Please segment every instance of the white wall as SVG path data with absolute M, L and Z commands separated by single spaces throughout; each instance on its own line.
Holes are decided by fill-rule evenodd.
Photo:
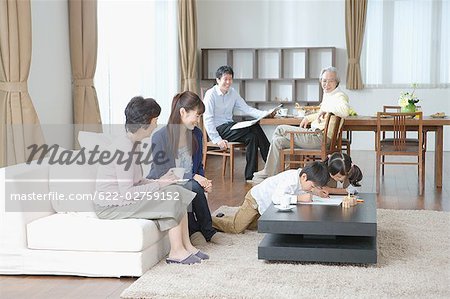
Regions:
M 32 0 L 31 4 L 32 18 L 32 54 L 29 81 L 29 92 L 41 123 L 44 124 L 69 124 L 73 123 L 71 89 L 71 72 L 69 42 L 68 13 L 67 1 Z
M 302 0 L 292 1 L 270 0 L 259 1 L 253 0 L 237 0 L 231 1 L 209 0 L 198 0 L 197 4 L 198 20 L 198 48 L 221 47 L 227 48 L 290 47 L 331 46 L 337 47 L 337 67 L 340 71 L 339 75 L 342 79 L 341 88 L 349 95 L 351 104 L 360 115 L 371 115 L 380 110 L 383 104 L 396 104 L 400 89 L 366 89 L 359 91 L 350 91 L 345 88 L 345 76 L 347 61 L 345 31 L 345 4 L 343 0 L 327 1 L 306 1 Z M 444 111 L 450 115 L 450 89 L 421 89 L 416 91 L 418 97 L 422 99 L 421 104 L 426 115 L 439 111 Z M 352 149 L 373 149 L 374 133 L 355 133 Z M 450 128 L 446 127 L 444 131 L 444 150 L 450 150 Z M 433 148 L 434 138 L 430 133 L 429 148 Z
M 67 1 L 56 1 L 34 0 L 31 2 L 32 22 L 32 54 L 29 79 L 29 92 L 39 118 L 46 143 L 51 144 L 55 143 L 67 148 L 73 148 L 73 127 L 68 125 L 73 123 L 71 84 L 71 71 L 69 41 L 68 10 Z

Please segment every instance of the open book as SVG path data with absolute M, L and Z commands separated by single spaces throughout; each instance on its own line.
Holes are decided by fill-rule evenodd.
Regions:
M 262 119 L 268 116 L 282 107 L 282 104 L 280 104 L 280 105 L 272 109 L 268 110 L 266 114 L 258 118 L 253 120 L 243 121 L 237 123 L 230 128 L 230 130 L 232 130 L 244 128 L 249 127 L 257 123 L 258 122 Z
M 330 198 L 323 198 L 313 195 L 312 200 L 311 202 L 299 202 L 300 204 L 315 205 L 324 205 L 337 206 L 341 205 L 342 202 L 345 196 L 346 195 L 340 196 L 335 196 L 331 195 Z

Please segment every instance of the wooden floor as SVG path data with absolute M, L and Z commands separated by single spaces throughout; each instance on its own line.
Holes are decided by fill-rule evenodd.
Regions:
M 450 211 L 450 161 L 450 152 L 444 152 L 443 189 L 434 189 L 434 155 L 431 151 L 426 158 L 426 180 L 424 196 L 418 196 L 418 184 L 417 171 L 414 166 L 386 166 L 386 173 L 381 185 L 381 192 L 377 198 L 377 208 L 396 209 L 422 209 L 442 211 Z M 0 276 L 0 298 L 119 298 L 121 292 L 134 282 L 137 278 L 95 278 L 73 277 L 43 276 Z M 238 152 L 236 161 L 235 180 L 232 184 L 229 180 L 229 171 L 225 177 L 221 177 L 221 157 L 208 157 L 206 176 L 213 179 L 214 190 L 209 197 L 210 209 L 213 211 L 222 205 L 237 206 L 241 204 L 245 194 L 252 186 L 244 181 L 245 155 Z M 353 161 L 362 169 L 364 176 L 361 192 L 375 192 L 375 156 L 373 151 L 354 151 L 352 155 Z M 262 161 L 259 165 L 263 165 Z

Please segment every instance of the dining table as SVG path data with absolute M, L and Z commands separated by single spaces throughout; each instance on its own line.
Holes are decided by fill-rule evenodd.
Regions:
M 429 116 L 423 116 L 423 131 L 427 134 L 430 132 L 434 132 L 435 136 L 435 153 L 434 157 L 435 183 L 436 188 L 442 188 L 443 170 L 443 139 L 444 135 L 443 132 L 444 126 L 450 126 L 450 120 L 448 117 L 436 118 Z M 359 116 L 349 116 L 345 118 L 343 129 L 345 131 L 364 131 L 377 133 L 377 116 Z M 298 126 L 301 121 L 300 117 L 285 117 L 265 118 L 260 121 L 260 125 L 291 125 Z M 381 129 L 390 130 L 393 126 L 393 118 L 381 118 Z M 417 130 L 418 123 L 417 119 L 412 118 L 406 121 L 407 130 Z

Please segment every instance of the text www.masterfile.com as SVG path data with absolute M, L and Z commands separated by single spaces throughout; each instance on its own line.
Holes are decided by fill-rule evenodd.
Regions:
M 179 200 L 179 192 L 173 192 L 169 191 L 165 192 L 127 192 L 123 193 L 113 192 L 104 192 L 96 191 L 93 193 L 63 193 L 55 191 L 53 191 L 46 193 L 39 193 L 35 192 L 27 193 L 10 193 L 10 201 L 113 201 L 121 201 L 125 200 L 130 201 L 153 200 L 169 201 L 172 200 Z

